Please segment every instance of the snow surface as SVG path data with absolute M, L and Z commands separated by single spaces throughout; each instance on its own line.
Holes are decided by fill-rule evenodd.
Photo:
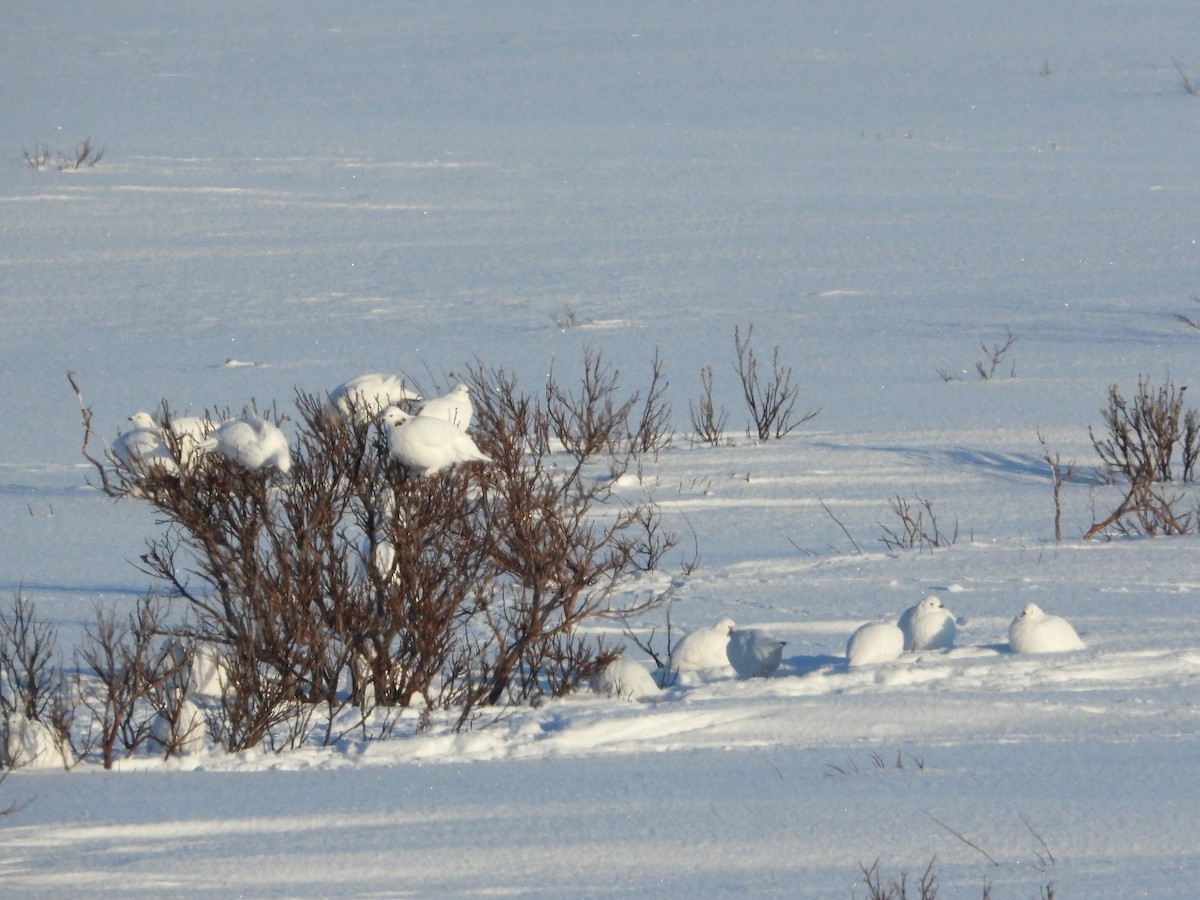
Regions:
M 1200 880 L 1200 628 L 1196 537 L 1081 544 L 1078 534 L 1117 497 L 1083 478 L 1063 485 L 1065 541 L 1054 543 L 1051 479 L 1036 437 L 1086 468 L 1108 385 L 1193 378 L 1200 335 L 1175 320 L 1200 289 L 1200 100 L 1184 92 L 1173 58 L 1200 82 L 1200 21 L 1182 0 L 976 4 L 615 3 L 169 4 L 120 0 L 100 5 L 11 4 L 0 39 L 0 354 L 0 592 L 25 591 L 69 643 L 97 601 L 130 604 L 150 586 L 131 564 L 156 528 L 150 510 L 85 489 L 72 370 L 111 441 L 132 409 L 152 409 L 164 395 L 179 413 L 290 400 L 296 387 L 325 392 L 356 371 L 398 372 L 431 397 L 474 358 L 516 373 L 527 387 L 577 364 L 585 344 L 600 348 L 632 387 L 660 350 L 680 437 L 628 492 L 650 490 L 701 565 L 676 588 L 670 616 L 677 635 L 727 616 L 788 642 L 773 678 L 679 684 L 644 704 L 580 693 L 460 735 L 449 730 L 272 755 L 199 753 L 168 764 L 143 756 L 114 771 L 18 771 L 0 787 L 0 802 L 29 802 L 0 823 L 0 876 L 5 897 L 462 895 L 863 896 L 859 863 L 918 873 L 935 855 L 944 897 L 1032 897 L 1049 880 L 1068 897 L 1192 897 Z M 731 368 L 733 327 L 753 323 L 760 353 L 778 344 L 816 418 L 780 442 L 751 442 Z M 847 672 L 845 640 L 862 622 L 891 619 L 929 593 L 948 594 L 960 622 L 955 648 Z M 935 552 L 890 550 L 877 540 L 892 497 L 926 497 L 958 542 Z M 1088 649 L 1049 657 L 1007 653 L 1007 624 L 1031 601 L 1071 620 Z M 688 444 L 687 409 L 709 364 L 733 435 L 720 449 Z M 88 136 L 106 152 L 95 169 L 33 172 L 20 152 L 40 141 L 65 152 Z M 1010 331 L 1018 339 L 993 380 L 979 379 L 974 365 Z

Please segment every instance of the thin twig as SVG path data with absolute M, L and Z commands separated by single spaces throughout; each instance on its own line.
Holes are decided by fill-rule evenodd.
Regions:
M 858 554 L 863 556 L 863 551 L 846 527 L 832 512 L 823 499 L 819 498 L 819 502 L 824 510 L 839 527 L 849 540 Z
M 1024 814 L 1018 812 L 1019 817 L 1030 832 L 1041 845 L 1044 850 L 1051 865 L 1056 865 L 1056 861 L 1046 842 L 1042 837 L 1033 827 Z
M 976 844 L 965 837 L 960 833 L 944 823 L 927 811 L 924 812 L 931 820 L 957 838 L 961 841 L 981 854 L 995 866 L 999 867 L 1000 863 L 984 850 Z

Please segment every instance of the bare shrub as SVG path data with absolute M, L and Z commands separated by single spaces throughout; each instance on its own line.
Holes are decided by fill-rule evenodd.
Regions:
M 1010 329 L 1006 327 L 1006 338 L 1004 342 L 995 344 L 989 347 L 986 342 L 981 342 L 980 347 L 985 355 L 985 359 L 976 363 L 976 370 L 982 379 L 991 380 L 995 378 L 996 372 L 1017 340 Z M 1011 363 L 1009 369 L 1009 378 L 1015 377 L 1015 363 Z
M 898 881 L 890 877 L 885 883 L 879 869 L 879 861 L 877 858 L 869 867 L 860 863 L 863 880 L 867 888 L 869 900 L 909 900 L 907 873 L 902 872 Z M 931 860 L 916 887 L 919 892 L 913 896 L 925 900 L 937 900 L 937 877 L 933 870 L 935 860 Z
M 12 738 L 12 723 L 22 721 L 38 723 L 48 728 L 66 760 L 70 758 L 68 752 L 75 710 L 62 666 L 58 660 L 57 631 L 51 623 L 39 618 L 34 603 L 18 590 L 9 609 L 0 611 L 0 714 L 3 718 L 6 737 Z M 13 762 L 6 740 L 1 761 L 6 768 Z
M 317 726 L 314 710 L 323 706 L 329 723 L 348 705 L 458 710 L 458 728 L 472 723 L 475 709 L 566 693 L 614 659 L 618 652 L 578 630 L 587 619 L 615 613 L 610 600 L 621 579 L 658 564 L 673 544 L 649 498 L 612 503 L 612 473 L 626 465 L 633 441 L 627 423 L 639 395 L 622 393 L 616 371 L 589 349 L 576 389 L 567 389 L 552 376 L 538 395 L 522 394 L 513 375 L 476 365 L 471 372 L 478 425 L 473 437 L 494 462 L 459 466 L 419 479 L 392 459 L 376 423 L 355 424 L 330 413 L 320 397 L 297 391 L 290 473 L 245 469 L 217 454 L 204 454 L 175 473 L 131 474 L 92 450 L 91 410 L 80 401 L 85 455 L 99 474 L 101 490 L 151 503 L 166 529 L 148 542 L 140 567 L 189 605 L 193 618 L 184 637 L 218 647 L 227 661 L 226 686 L 212 725 L 215 737 L 230 751 L 261 745 L 280 750 L 306 741 Z M 640 447 L 654 447 L 657 399 L 643 419 Z M 649 397 L 660 397 L 661 366 L 655 363 Z M 626 605 L 631 612 L 651 608 L 654 599 Z
M 724 407 L 717 409 L 713 399 L 713 370 L 711 366 L 702 368 L 701 373 L 702 392 L 696 404 L 689 404 L 690 417 L 693 432 L 697 439 L 712 446 L 718 446 L 723 438 L 728 415 Z
M 639 398 L 637 392 L 625 398 L 618 395 L 620 373 L 604 360 L 601 352 L 589 346 L 584 352 L 583 369 L 575 390 L 566 386 L 551 372 L 546 382 L 543 413 L 547 418 L 550 432 L 576 461 L 576 472 L 588 461 L 602 453 L 613 454 L 627 438 L 629 417 Z
M 739 327 L 735 327 L 734 339 L 737 371 L 743 388 L 743 393 L 759 440 L 781 438 L 820 413 L 819 409 L 809 411 L 795 422 L 792 418 L 800 387 L 792 383 L 793 368 L 781 364 L 778 344 L 773 350 L 770 374 L 765 376 L 760 372 L 758 357 L 751 345 L 754 327 L 751 323 L 743 338 Z
M 1195 410 L 1183 410 L 1186 386 L 1176 389 L 1171 380 L 1153 389 L 1148 378 L 1139 377 L 1137 395 L 1128 402 L 1115 384 L 1109 387 L 1109 405 L 1101 410 L 1106 429 L 1101 436 L 1089 428 L 1089 435 L 1106 473 L 1113 482 L 1124 484 L 1125 495 L 1109 515 L 1093 523 L 1085 534 L 1086 540 L 1111 528 L 1123 533 L 1154 535 L 1187 534 L 1195 528 L 1195 511 L 1180 512 L 1179 505 L 1186 497 L 1182 490 L 1168 491 L 1161 486 L 1175 480 L 1174 466 L 1178 462 L 1182 482 L 1194 481 L 1197 459 L 1200 455 L 1200 417 Z
M 956 518 L 951 533 L 943 532 L 934 512 L 932 501 L 916 495 L 912 502 L 898 495 L 888 505 L 898 521 L 895 527 L 879 522 L 882 532 L 880 540 L 888 549 L 932 549 L 953 545 L 957 540 L 959 524 Z
M 656 350 L 651 366 L 650 382 L 639 414 L 632 429 L 629 444 L 629 451 L 636 459 L 648 454 L 657 459 L 659 452 L 670 446 L 675 433 L 671 427 L 672 407 L 665 398 L 669 383 L 665 378 L 661 356 Z
M 75 146 L 72 152 L 60 151 L 52 153 L 46 143 L 35 142 L 32 149 L 22 146 L 22 151 L 28 166 L 36 171 L 46 168 L 54 168 L 60 171 L 95 167 L 103 157 L 105 147 L 96 148 L 89 137 Z
M 1052 479 L 1054 511 L 1054 528 L 1056 541 L 1061 542 L 1062 538 L 1062 514 L 1061 491 L 1062 485 L 1073 477 L 1076 471 L 1076 466 L 1074 461 L 1064 464 L 1059 453 L 1052 453 L 1043 434 L 1038 429 L 1037 436 L 1043 452 L 1042 458 L 1048 465 Z
M 162 599 L 149 596 L 142 599 L 126 621 L 120 621 L 112 608 L 95 607 L 93 622 L 85 626 L 85 643 L 75 651 L 79 661 L 78 694 L 82 706 L 91 712 L 99 734 L 97 740 L 104 768 L 111 769 L 118 756 L 129 757 L 150 737 L 151 722 L 156 711 L 149 701 L 179 671 L 180 663 L 161 651 L 162 626 L 165 609 Z

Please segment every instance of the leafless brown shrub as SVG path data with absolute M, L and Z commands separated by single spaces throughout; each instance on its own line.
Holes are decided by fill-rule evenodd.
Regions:
M 75 146 L 72 152 L 60 151 L 56 154 L 51 152 L 47 144 L 40 142 L 35 142 L 32 149 L 22 146 L 22 151 L 27 164 L 31 169 L 38 170 L 46 168 L 54 168 L 60 171 L 94 167 L 103 157 L 105 147 L 96 148 L 89 137 Z
M 1154 389 L 1146 377 L 1140 377 L 1136 396 L 1128 402 L 1116 385 L 1110 385 L 1108 406 L 1101 409 L 1105 430 L 1102 436 L 1089 429 L 1093 446 L 1101 460 L 1104 473 L 1115 483 L 1123 485 L 1124 496 L 1110 514 L 1092 524 L 1085 534 L 1085 540 L 1110 530 L 1153 536 L 1190 533 L 1196 526 L 1196 510 L 1180 511 L 1180 504 L 1187 498 L 1183 489 L 1168 491 L 1162 485 L 1175 480 L 1174 463 L 1179 462 L 1182 482 L 1193 482 L 1200 449 L 1200 417 L 1195 410 L 1184 410 L 1185 386 L 1177 389 L 1170 380 Z
M 693 433 L 697 439 L 712 446 L 718 446 L 723 438 L 728 415 L 724 407 L 716 409 L 713 398 L 713 370 L 710 365 L 701 369 L 701 378 L 702 392 L 697 402 L 689 405 L 690 416 Z
M 178 673 L 180 662 L 161 651 L 165 605 L 160 598 L 149 596 L 142 599 L 125 621 L 121 621 L 114 610 L 96 605 L 93 622 L 85 626 L 85 643 L 75 651 L 78 662 L 77 692 L 81 705 L 90 712 L 98 732 L 96 740 L 104 768 L 111 769 L 117 758 L 130 756 L 149 738 L 151 722 L 156 711 L 150 700 Z
M 735 327 L 734 339 L 737 371 L 755 431 L 759 439 L 781 438 L 799 426 L 817 416 L 821 409 L 807 411 L 798 421 L 792 419 L 800 388 L 792 382 L 793 369 L 780 363 L 780 350 L 777 344 L 773 350 L 770 375 L 764 375 L 760 370 L 758 357 L 752 346 L 754 326 L 750 324 L 743 337 L 739 327 Z
M 983 380 L 993 380 L 998 369 L 1017 339 L 1009 328 L 1006 328 L 1006 338 L 1004 342 L 995 344 L 989 347 L 986 342 L 981 342 L 980 347 L 985 356 L 984 360 L 976 362 L 976 371 Z M 1009 378 L 1015 377 L 1015 363 L 1009 363 Z
M 665 379 L 664 365 L 660 355 L 657 351 L 652 361 L 650 381 L 638 416 L 634 420 L 629 443 L 629 453 L 636 458 L 649 455 L 656 459 L 659 453 L 671 444 L 675 433 L 670 424 L 672 416 L 672 407 L 666 399 L 666 393 L 670 383 Z
M 863 881 L 868 891 L 868 900 L 908 900 L 909 896 L 907 873 L 902 872 L 898 881 L 894 878 L 889 878 L 885 883 L 879 868 L 878 858 L 869 866 L 860 863 L 860 870 L 863 876 Z M 935 860 L 931 860 L 915 888 L 920 892 L 912 895 L 920 900 L 935 900 L 938 895 L 937 886 L 937 877 L 934 871 Z
M 1053 493 L 1055 541 L 1062 541 L 1062 512 L 1061 491 L 1062 485 L 1073 477 L 1076 471 L 1076 466 L 1074 461 L 1064 464 L 1060 454 L 1056 452 L 1052 453 L 1043 434 L 1038 429 L 1037 436 L 1042 449 L 1042 458 L 1048 465 L 1052 479 Z
M 74 721 L 75 707 L 59 657 L 56 629 L 51 623 L 39 617 L 34 603 L 18 590 L 8 610 L 0 610 L 0 711 L 6 736 L 10 734 L 10 721 L 21 719 L 40 723 L 50 729 L 66 759 L 72 758 L 69 753 L 71 730 Z M 13 763 L 4 744 L 1 762 L 6 769 Z
M 879 522 L 882 534 L 879 540 L 889 549 L 932 549 L 953 545 L 957 540 L 959 525 L 957 518 L 950 533 L 943 532 L 933 509 L 933 502 L 917 495 L 912 502 L 899 495 L 889 501 L 889 506 L 898 523 L 894 526 Z
M 376 424 L 355 425 L 329 413 L 320 397 L 297 392 L 291 472 L 248 471 L 213 453 L 174 474 L 132 475 L 94 451 L 90 409 L 79 399 L 84 431 L 83 453 L 96 470 L 102 491 L 151 503 L 165 527 L 141 556 L 141 568 L 189 605 L 193 618 L 186 637 L 218 647 L 227 661 L 226 689 L 212 726 L 217 739 L 231 752 L 263 744 L 278 750 L 306 741 L 316 726 L 313 709 L 324 705 L 326 722 L 350 705 L 457 710 L 459 728 L 471 724 L 477 708 L 566 693 L 616 657 L 616 651 L 577 632 L 582 621 L 613 612 L 610 601 L 621 578 L 659 563 L 674 537 L 663 531 L 652 500 L 618 504 L 611 496 L 612 473 L 624 466 L 635 439 L 651 450 L 656 440 L 627 428 L 638 395 L 622 395 L 617 373 L 589 349 L 577 389 L 566 389 L 552 377 L 537 397 L 521 393 L 513 376 L 478 365 L 471 371 L 478 421 L 474 436 L 493 464 L 459 466 L 419 479 L 392 460 Z M 660 366 L 655 365 L 649 398 L 659 397 Z M 654 428 L 656 399 L 640 431 Z
M 568 387 L 551 372 L 545 387 L 545 401 L 542 411 L 547 418 L 550 432 L 576 461 L 577 471 L 587 461 L 603 453 L 612 455 L 627 438 L 629 418 L 639 399 L 637 392 L 623 398 L 619 394 L 620 373 L 604 360 L 601 352 L 589 346 L 584 352 L 583 370 L 575 388 Z

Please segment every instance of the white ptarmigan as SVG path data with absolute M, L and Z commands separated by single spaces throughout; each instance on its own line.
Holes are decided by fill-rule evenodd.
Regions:
M 774 673 L 781 663 L 783 648 L 786 642 L 779 640 L 764 630 L 758 629 L 735 629 L 731 631 L 726 648 L 726 654 L 729 663 L 741 678 L 768 677 Z
M 735 624 L 732 619 L 724 618 L 711 627 L 698 629 L 682 637 L 672 650 L 670 668 L 672 672 L 700 671 L 730 666 L 727 650 L 731 632 Z
M 464 383 L 459 383 L 447 393 L 426 402 L 418 411 L 419 416 L 444 419 L 463 431 L 469 429 L 473 415 L 473 408 L 468 385 Z
M 246 469 L 255 470 L 272 466 L 285 475 L 290 471 L 292 459 L 286 436 L 276 425 L 255 415 L 248 414 L 225 422 L 214 430 L 199 446 L 207 450 L 215 450 Z
M 491 458 L 479 450 L 470 436 L 444 419 L 421 416 L 412 416 L 395 406 L 389 406 L 380 414 L 391 457 L 397 462 L 412 470 L 421 478 L 459 463 L 472 461 L 491 462 Z
M 174 475 L 179 474 L 179 467 L 174 457 L 162 439 L 161 432 L 149 413 L 141 411 L 128 416 L 134 428 L 121 434 L 113 444 L 113 455 L 120 466 L 135 476 L 142 477 L 155 470 Z
M 179 755 L 197 752 L 205 747 L 206 717 L 197 705 L 181 693 L 170 704 L 169 709 L 158 712 L 151 724 L 151 735 L 165 750 L 169 749 Z
M 365 424 L 374 419 L 388 406 L 421 399 L 420 395 L 409 390 L 397 376 L 384 373 L 368 373 L 349 380 L 335 388 L 329 395 L 329 406 L 343 417 L 355 424 Z
M 897 660 L 904 650 L 904 634 L 898 626 L 890 622 L 873 622 L 862 625 L 851 636 L 848 642 L 846 652 L 848 668 Z
M 1085 649 L 1085 645 L 1069 622 L 1059 616 L 1046 614 L 1035 603 L 1028 603 L 1019 617 L 1014 619 L 1009 628 L 1009 648 L 1016 653 L 1041 653 L 1060 652 Z
M 175 445 L 178 449 L 177 455 L 179 464 L 185 469 L 189 468 L 199 455 L 205 451 L 204 443 L 215 426 L 209 418 L 193 416 L 174 416 L 164 420 L 175 439 Z
M 914 652 L 952 648 L 956 636 L 957 626 L 953 614 L 946 609 L 940 598 L 930 595 L 914 606 L 907 609 L 900 617 L 898 624 L 904 635 L 904 652 Z
M 625 700 L 639 700 L 659 695 L 661 691 L 651 675 L 645 667 L 634 660 L 621 656 L 611 663 L 591 679 L 592 690 L 599 694 L 611 695 Z
M 10 768 L 26 767 L 34 769 L 66 768 L 62 743 L 55 736 L 50 726 L 40 721 L 26 718 L 20 710 L 14 710 L 7 716 L 7 745 L 5 749 Z

